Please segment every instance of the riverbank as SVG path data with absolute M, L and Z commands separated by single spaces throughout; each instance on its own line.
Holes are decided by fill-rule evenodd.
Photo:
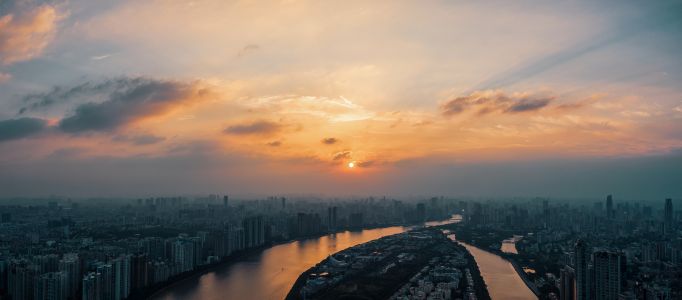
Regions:
M 541 294 L 534 282 L 515 259 L 516 254 L 504 252 L 501 248 L 501 241 L 507 239 L 510 235 L 515 237 L 520 235 L 518 233 L 508 232 L 488 232 L 482 233 L 469 229 L 461 224 L 448 224 L 437 227 L 443 229 L 448 230 L 455 234 L 457 240 L 478 250 L 498 258 L 512 266 L 514 272 L 509 274 L 515 274 L 535 297 L 539 298 Z
M 324 233 L 317 235 L 296 239 L 278 241 L 256 249 L 251 249 L 230 257 L 217 263 L 185 273 L 159 285 L 156 285 L 148 289 L 142 294 L 137 293 L 135 298 L 128 299 L 161 299 L 165 298 L 179 290 L 185 289 L 181 286 L 186 283 L 189 287 L 192 280 L 199 281 L 197 278 L 203 278 L 202 276 L 219 270 L 232 268 L 235 264 L 237 268 L 241 268 L 242 263 L 254 260 L 261 260 L 263 256 L 268 256 L 272 254 L 271 249 L 298 247 L 308 242 L 321 239 L 330 240 L 336 240 L 339 236 L 343 236 L 345 241 L 349 238 L 348 233 L 351 236 L 356 236 L 366 231 L 390 229 L 393 228 L 403 228 L 407 226 L 413 226 L 413 224 L 380 224 L 360 228 L 349 229 L 330 233 Z M 288 268 L 286 262 L 276 269 L 278 273 L 284 267 Z M 285 290 L 288 291 L 289 285 Z M 281 252 L 280 249 L 275 252 Z M 300 270 L 296 274 L 300 274 Z
M 340 252 L 334 259 L 325 258 L 300 274 L 286 296 L 286 300 L 315 299 L 387 299 L 394 295 L 409 295 L 413 290 L 432 285 L 433 289 L 424 290 L 426 294 L 443 295 L 452 293 L 452 298 L 467 298 L 467 295 L 473 295 L 482 300 L 490 299 L 483 279 L 473 256 L 460 244 L 451 240 L 441 230 L 425 227 L 418 227 L 402 233 L 387 236 L 358 245 Z M 433 270 L 446 273 L 461 274 L 459 286 L 448 286 L 449 280 L 447 276 L 429 277 Z

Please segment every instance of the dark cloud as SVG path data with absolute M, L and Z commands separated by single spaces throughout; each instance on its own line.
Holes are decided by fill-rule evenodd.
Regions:
M 278 147 L 282 145 L 282 142 L 280 141 L 271 141 L 273 142 L 268 142 L 267 145 L 271 147 Z
M 172 81 L 165 81 L 141 78 L 117 80 L 113 85 L 113 91 L 107 92 L 105 101 L 100 103 L 90 102 L 77 106 L 73 114 L 62 119 L 59 123 L 58 128 L 69 133 L 79 133 L 91 131 L 112 131 L 143 118 L 163 114 L 177 105 L 205 97 L 208 91 L 198 87 L 193 83 L 187 83 Z M 98 95 L 98 89 L 86 88 L 77 93 L 85 93 L 92 92 Z
M 0 142 L 24 138 L 32 136 L 42 132 L 47 128 L 47 124 L 45 120 L 40 119 L 36 118 L 20 118 L 16 119 L 4 120 L 0 121 Z
M 20 108 L 19 114 L 23 114 L 30 111 L 45 109 L 55 106 L 75 102 L 105 102 L 111 94 L 120 92 L 124 90 L 131 89 L 143 83 L 149 79 L 141 78 L 117 78 L 98 82 L 90 81 L 73 86 L 55 86 L 47 92 L 26 95 L 22 99 L 24 106 Z
M 356 166 L 362 168 L 367 168 L 372 166 L 376 164 L 376 161 L 372 160 L 368 161 L 366 161 L 356 162 Z
M 549 98 L 541 98 L 539 99 L 523 99 L 511 105 L 506 111 L 509 112 L 522 112 L 538 110 L 546 106 L 550 103 L 551 99 Z
M 244 124 L 239 124 L 230 126 L 224 129 L 224 133 L 238 135 L 270 135 L 280 131 L 284 127 L 281 124 L 268 121 L 255 121 L 255 122 Z
M 343 151 L 335 153 L 332 155 L 334 161 L 351 158 L 351 156 L 352 152 L 347 150 L 345 151 Z
M 125 135 L 118 135 L 113 137 L 112 140 L 118 142 L 123 142 L 130 143 L 136 145 L 146 145 L 155 144 L 163 141 L 167 138 L 148 134 L 144 134 L 142 135 L 127 136 Z
M 553 97 L 539 96 L 525 96 L 507 95 L 501 92 L 482 91 L 473 93 L 467 96 L 458 97 L 447 102 L 441 106 L 441 111 L 444 116 L 452 116 L 471 111 L 475 111 L 479 115 L 483 115 L 495 112 L 506 113 L 517 113 L 535 111 L 539 110 L 549 105 L 554 99 Z
M 340 141 L 339 140 L 333 137 L 328 137 L 330 138 L 325 138 L 320 142 L 324 143 L 322 144 L 331 145 L 335 144 Z

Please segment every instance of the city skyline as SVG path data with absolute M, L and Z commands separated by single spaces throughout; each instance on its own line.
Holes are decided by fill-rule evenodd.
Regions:
M 41 197 L 58 194 L 67 197 L 138 197 L 205 194 L 215 192 L 243 195 L 311 194 L 328 197 L 382 195 L 398 197 L 423 196 L 587 198 L 612 193 L 618 199 L 651 200 L 682 197 L 682 87 L 682 62 L 679 58 L 682 7 L 678 1 L 537 3 L 533 2 L 362 2 L 322 3 L 311 1 L 159 1 L 13 0 L 0 2 L 0 197 Z

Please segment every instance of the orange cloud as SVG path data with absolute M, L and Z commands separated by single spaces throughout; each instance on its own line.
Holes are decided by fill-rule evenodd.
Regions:
M 458 97 L 448 101 L 441 106 L 442 114 L 446 116 L 452 116 L 471 111 L 474 111 L 480 115 L 496 112 L 507 113 L 518 113 L 535 111 L 543 109 L 551 103 L 554 99 L 553 97 L 525 94 L 514 94 L 508 95 L 500 91 L 479 91 L 466 96 Z
M 56 31 L 58 16 L 57 12 L 54 7 L 47 5 L 43 5 L 22 13 L 8 14 L 0 17 L 0 63 L 7 65 L 17 62 L 28 60 L 40 55 L 51 41 Z

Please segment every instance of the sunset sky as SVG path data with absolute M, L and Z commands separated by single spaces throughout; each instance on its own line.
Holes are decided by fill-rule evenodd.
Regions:
M 242 195 L 299 194 L 416 196 L 420 195 L 598 197 L 611 193 L 622 199 L 653 199 L 682 195 L 682 1 L 227 1 L 223 0 L 189 1 L 0 0 L 0 196 L 140 196 L 214 193 Z

